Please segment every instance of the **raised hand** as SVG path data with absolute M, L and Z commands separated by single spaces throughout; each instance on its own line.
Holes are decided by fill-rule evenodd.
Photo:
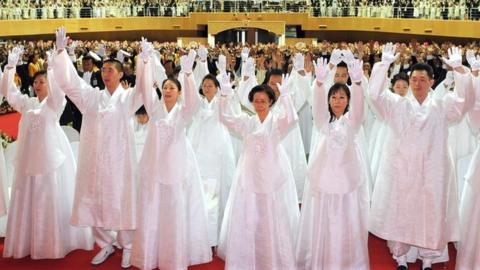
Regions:
M 225 55 L 219 55 L 218 59 L 219 60 L 215 63 L 220 75 L 226 73 L 226 59 Z
M 326 80 L 328 76 L 329 70 L 330 70 L 328 66 L 328 60 L 325 58 L 320 57 L 320 58 L 317 59 L 316 63 L 314 63 L 314 66 L 316 78 L 317 83 L 321 84 L 325 83 Z
M 348 67 L 348 71 L 350 78 L 353 83 L 361 83 L 363 76 L 363 61 L 359 60 L 355 60 L 349 64 Z
M 347 65 L 351 63 L 355 60 L 355 58 L 352 52 L 348 49 L 344 49 L 343 51 L 342 49 L 343 60 Z
M 180 59 L 181 71 L 179 72 L 183 73 L 188 74 L 192 73 L 193 66 L 195 61 L 196 53 L 196 51 L 192 49 L 191 48 L 188 54 L 189 55 L 183 55 Z
M 300 53 L 296 53 L 294 58 L 293 61 L 293 65 L 295 70 L 299 72 L 304 70 L 305 65 L 304 56 L 304 55 Z
M 287 74 L 283 74 L 282 76 L 282 80 L 281 84 L 279 83 L 277 83 L 277 86 L 281 95 L 287 95 L 289 92 L 289 80 L 290 82 L 289 75 Z
M 442 60 L 449 66 L 454 69 L 455 69 L 462 66 L 462 60 L 461 49 L 457 47 L 452 47 L 448 49 L 448 59 L 444 57 L 442 57 Z
M 337 66 L 339 63 L 343 61 L 342 50 L 338 49 L 334 49 L 332 52 L 330 59 L 330 64 L 334 65 L 332 66 Z
M 67 47 L 68 54 L 70 55 L 74 55 L 76 47 L 78 46 L 78 42 L 77 41 L 73 41 L 70 45 L 70 46 Z
M 97 54 L 101 57 L 105 57 L 106 55 L 106 48 L 105 44 L 101 43 L 98 46 Z
M 15 68 L 20 58 L 23 53 L 23 48 L 18 46 L 15 46 L 9 53 L 8 58 L 8 62 L 7 67 L 11 68 Z
M 250 77 L 251 76 L 255 76 L 255 62 L 253 58 L 249 57 L 246 61 L 247 62 L 243 63 L 242 70 L 242 77 L 246 76 Z
M 154 53 L 154 50 L 153 46 L 146 38 L 142 37 L 140 43 L 141 52 L 139 56 L 139 58 L 146 62 L 149 60 Z M 118 56 L 118 53 L 117 54 Z
M 116 59 L 122 63 L 124 63 L 124 59 L 125 57 L 123 53 L 122 54 L 122 50 L 118 50 L 116 54 Z
M 53 49 L 46 52 L 47 56 L 48 69 L 52 69 L 55 57 L 55 48 L 53 48 Z
M 197 52 L 200 59 L 200 61 L 205 62 L 207 60 L 208 54 L 208 50 L 202 45 L 201 45 Z
M 396 45 L 390 42 L 390 43 L 385 44 L 382 50 L 382 62 L 389 65 L 396 61 L 399 57 L 400 53 L 396 53 Z
M 466 55 L 467 62 L 468 62 L 472 70 L 472 71 L 476 71 L 480 70 L 480 55 L 475 56 L 475 54 L 473 50 L 467 50 Z
M 56 46 L 58 51 L 62 51 L 66 48 L 68 41 L 69 38 L 66 36 L 66 32 L 64 27 L 62 26 L 58 28 L 56 32 Z

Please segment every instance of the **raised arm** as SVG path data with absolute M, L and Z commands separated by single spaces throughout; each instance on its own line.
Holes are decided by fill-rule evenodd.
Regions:
M 64 92 L 83 114 L 90 108 L 94 108 L 97 103 L 97 98 L 98 90 L 86 83 L 83 79 L 79 77 L 76 70 L 65 49 L 68 39 L 64 30 L 61 26 L 57 31 L 56 35 L 57 35 L 56 39 L 57 51 L 58 54 L 55 58 L 53 65 L 53 69 L 54 79 L 63 92 Z
M 470 65 L 472 69 L 472 82 L 474 91 L 475 99 L 474 104 L 472 110 L 468 114 L 470 127 L 474 135 L 480 134 L 480 75 L 479 77 L 480 69 L 480 54 L 476 58 L 473 51 L 468 50 L 466 56 L 467 56 L 467 60 Z
M 225 73 L 223 73 L 220 80 L 221 86 L 221 95 L 220 100 L 219 111 L 220 121 L 229 129 L 242 137 L 246 136 L 247 131 L 248 119 L 248 115 L 243 112 L 236 113 L 232 108 L 233 106 L 229 103 L 233 102 L 234 96 L 233 90 L 230 83 L 230 77 Z
M 8 102 L 16 111 L 23 112 L 29 109 L 34 103 L 35 98 L 30 98 L 26 95 L 21 94 L 14 82 L 14 78 L 16 71 L 15 67 L 20 57 L 23 52 L 23 49 L 19 47 L 15 47 L 8 55 L 8 63 L 5 68 L 5 72 L 2 79 L 0 89 L 1 94 L 6 98 Z
M 242 105 L 252 112 L 254 112 L 253 105 L 249 101 L 248 97 L 250 90 L 258 84 L 255 74 L 255 64 L 253 58 L 249 57 L 242 65 L 242 73 L 237 92 Z
M 465 113 L 473 107 L 475 98 L 473 90 L 471 75 L 468 68 L 464 67 L 462 63 L 461 49 L 453 47 L 448 50 L 449 58 L 447 59 L 443 58 L 444 62 L 448 65 L 453 68 L 454 72 L 455 87 L 454 92 L 450 93 L 444 97 L 443 101 L 446 112 L 446 118 L 449 123 L 453 123 L 459 121 L 463 117 Z
M 348 69 L 350 78 L 352 82 L 351 106 L 351 109 L 348 113 L 348 118 L 352 127 L 357 131 L 360 127 L 363 121 L 365 104 L 364 103 L 364 92 L 362 80 L 363 78 L 363 62 L 359 60 L 354 60 L 349 64 Z
M 52 65 L 54 62 L 55 51 L 52 51 L 47 52 L 49 66 L 47 70 L 48 92 L 48 96 L 46 101 L 48 106 L 54 111 L 58 114 L 62 113 L 66 104 L 65 94 L 60 88 L 56 82 L 55 83 Z
M 204 46 L 200 46 L 197 53 L 198 53 L 199 58 L 196 62 L 196 65 L 194 70 L 193 71 L 194 78 L 197 86 L 200 86 L 203 79 L 207 74 L 209 74 L 207 58 L 208 56 L 208 51 Z
M 291 95 L 289 92 L 289 80 L 288 75 L 284 75 L 282 79 L 282 84 L 277 84 L 279 90 L 281 94 L 278 100 L 283 107 L 283 111 L 286 112 L 280 116 L 277 121 L 277 125 L 278 131 L 280 135 L 280 138 L 284 138 L 290 131 L 298 121 L 298 116 L 292 100 Z
M 194 115 L 199 109 L 201 105 L 201 100 L 196 87 L 194 77 L 192 71 L 194 60 L 195 62 L 196 52 L 192 48 L 187 56 L 183 55 L 180 59 L 181 69 L 180 73 L 184 74 L 184 105 L 182 108 L 182 115 L 185 121 L 188 122 L 192 119 Z
M 290 79 L 291 87 L 293 91 L 292 96 L 295 108 L 296 108 L 297 112 L 302 108 L 310 94 L 310 84 L 309 77 L 305 71 L 304 57 L 301 53 L 297 53 L 294 58 L 293 63 L 293 68 L 290 74 Z
M 389 91 L 384 91 L 387 87 L 387 74 L 390 64 L 395 61 L 395 59 L 399 57 L 399 53 L 395 54 L 396 47 L 391 43 L 387 43 L 384 47 L 382 53 L 382 61 L 375 64 L 372 70 L 369 82 L 369 93 L 370 101 L 375 110 L 380 116 L 383 119 L 387 120 L 390 113 L 400 97 L 394 94 Z
M 157 109 L 160 103 L 156 92 L 154 87 L 155 77 L 155 69 L 151 66 L 155 64 L 155 59 L 153 55 L 153 47 L 146 39 L 142 38 L 141 45 L 141 52 L 138 58 L 137 63 L 137 72 L 136 89 L 140 94 L 146 110 L 148 115 L 152 116 Z

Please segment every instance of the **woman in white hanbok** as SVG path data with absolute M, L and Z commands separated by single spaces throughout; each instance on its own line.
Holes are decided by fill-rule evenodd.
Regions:
M 279 101 L 285 113 L 281 115 L 270 112 L 270 108 L 275 101 L 275 95 L 272 89 L 266 85 L 255 86 L 251 91 L 249 96 L 257 114 L 250 116 L 243 114 L 239 115 L 232 113 L 228 103 L 232 101 L 233 91 L 230 86 L 227 76 L 223 76 L 221 81 L 222 95 L 220 102 L 220 119 L 230 129 L 241 135 L 244 141 L 244 149 L 238 163 L 222 226 L 218 253 L 226 262 L 225 269 L 230 270 L 259 269 L 295 270 L 294 247 L 299 216 L 298 202 L 295 186 L 295 182 L 287 155 L 281 143 L 282 140 L 295 125 L 298 119 L 290 94 L 287 90 L 288 80 L 284 80 L 279 88 L 281 93 Z
M 200 106 L 200 100 L 196 91 L 192 72 L 192 68 L 195 57 L 195 53 L 192 49 L 188 56 L 182 56 L 181 61 L 182 71 L 184 78 L 184 103 L 177 102 L 180 96 L 181 86 L 176 79 L 166 79 L 162 85 L 162 99 L 159 100 L 153 86 L 152 57 L 149 52 L 153 49 L 152 45 L 142 44 L 142 53 L 137 64 L 137 70 L 144 70 L 144 77 L 137 78 L 137 88 L 141 89 L 145 108 L 149 116 L 148 131 L 144 149 L 140 163 L 140 180 L 137 225 L 133 240 L 131 264 L 142 269 L 186 270 L 189 265 L 206 263 L 212 260 L 212 253 L 208 242 L 207 219 L 207 214 L 200 173 L 193 150 L 186 136 L 186 127 Z
M 29 255 L 34 259 L 46 259 L 63 258 L 71 251 L 77 249 L 91 250 L 93 246 L 93 240 L 89 229 L 77 228 L 69 224 L 73 204 L 76 166 L 71 148 L 67 138 L 59 124 L 59 118 L 63 111 L 66 102 L 63 93 L 52 89 L 59 86 L 53 81 L 52 70 L 38 73 L 34 76 L 33 85 L 37 97 L 33 98 L 21 94 L 18 88 L 14 85 L 15 66 L 22 53 L 22 49 L 16 48 L 10 53 L 5 75 L 2 80 L 1 91 L 11 106 L 23 115 L 19 123 L 18 150 L 15 165 L 15 178 L 12 190 L 3 257 L 21 258 Z
M 299 234 L 296 247 L 297 269 L 302 270 L 328 270 L 332 269 L 353 270 L 369 269 L 368 246 L 368 211 L 369 207 L 368 188 L 368 170 L 363 163 L 360 147 L 356 141 L 356 135 L 359 131 L 363 121 L 364 101 L 363 89 L 361 85 L 362 75 L 362 62 L 357 60 L 348 67 L 352 83 L 351 90 L 361 94 L 351 94 L 352 100 L 350 105 L 350 91 L 347 85 L 338 83 L 334 84 L 326 96 L 324 85 L 328 75 L 328 64 L 326 60 L 320 57 L 317 61 L 316 72 L 316 81 L 313 92 L 313 115 L 316 127 L 319 131 L 319 139 L 318 144 L 310 159 L 300 221 Z
M 466 181 L 464 185 L 463 193 L 460 205 L 460 223 L 461 235 L 457 253 L 456 266 L 456 270 L 463 270 L 480 269 L 480 229 L 478 225 L 480 221 L 480 198 L 478 195 L 480 192 L 480 144 L 477 144 L 470 166 L 465 177 Z M 480 78 L 479 74 L 480 66 L 480 60 L 474 58 L 472 63 L 469 62 L 472 67 L 473 82 L 475 93 L 475 104 L 472 110 L 468 113 L 471 129 L 477 138 L 479 138 L 480 132 Z
M 206 203 L 208 211 L 209 231 L 209 241 L 211 246 L 217 246 L 225 206 L 227 201 L 234 172 L 236 162 L 230 134 L 227 128 L 220 122 L 219 107 L 219 83 L 215 76 L 209 74 L 202 79 L 200 94 L 203 96 L 200 109 L 196 115 L 188 132 L 188 136 L 191 141 L 197 160 L 199 166 L 206 199 Z

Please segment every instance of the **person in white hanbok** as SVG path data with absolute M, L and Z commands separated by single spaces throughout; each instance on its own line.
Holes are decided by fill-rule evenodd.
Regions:
M 7 190 L 6 186 L 7 180 L 6 167 L 4 155 L 3 145 L 2 139 L 0 139 L 0 226 L 2 226 L 3 221 L 1 217 L 7 214 L 7 209 L 5 197 L 6 198 L 8 197 L 6 192 Z M 2 81 L 3 75 L 3 74 L 0 68 L 0 82 Z M 2 101 L 3 97 L 2 91 L 0 91 L 0 101 L 1 99 Z M 0 235 L 3 230 L 0 227 Z
M 384 157 L 380 164 L 378 175 L 373 193 L 369 224 L 370 232 L 388 241 L 389 248 L 398 264 L 398 269 L 407 269 L 407 253 L 412 245 L 419 248 L 419 255 L 423 262 L 423 269 L 431 269 L 431 263 L 442 254 L 448 242 L 459 240 L 458 201 L 455 174 L 447 143 L 448 135 L 448 125 L 461 119 L 472 101 L 471 79 L 468 70 L 461 65 L 461 53 L 458 48 L 449 49 L 449 59 L 443 60 L 455 70 L 455 79 L 456 91 L 440 100 L 434 98 L 428 93 L 433 83 L 433 72 L 431 67 L 425 64 L 417 64 L 411 68 L 410 80 L 411 96 L 402 97 L 385 90 L 389 65 L 400 55 L 395 53 L 396 47 L 389 42 L 383 49 L 381 62 L 375 64 L 370 82 L 370 92 L 371 102 L 388 127 L 385 144 Z
M 478 144 L 466 175 L 462 198 L 460 206 L 461 236 L 458 247 L 456 262 L 456 270 L 465 270 L 480 269 L 480 230 L 479 226 L 480 218 L 480 197 L 477 195 L 480 194 L 480 144 Z M 480 132 L 480 78 L 479 74 L 480 66 L 480 56 L 475 57 L 473 54 L 473 59 L 469 59 L 467 51 L 467 59 L 472 69 L 473 79 L 473 85 L 475 92 L 475 99 L 474 106 L 468 115 L 472 132 L 474 133 L 478 140 Z
M 115 251 L 113 245 L 116 241 L 123 249 L 121 267 L 130 267 L 130 262 L 131 243 L 135 227 L 136 183 L 136 157 L 133 130 L 131 119 L 135 112 L 141 107 L 142 101 L 135 88 L 126 90 L 120 85 L 120 80 L 123 76 L 122 65 L 118 60 L 105 60 L 102 69 L 102 78 L 106 88 L 101 91 L 91 86 L 78 76 L 77 72 L 65 49 L 68 39 L 62 26 L 57 32 L 56 46 L 58 53 L 53 66 L 55 79 L 61 88 L 82 113 L 83 117 L 79 149 L 76 189 L 71 223 L 76 226 L 87 227 L 92 227 L 96 243 L 101 249 L 91 262 L 94 266 L 102 263 Z M 115 238 L 110 231 L 117 231 Z M 141 76 L 138 71 L 136 76 Z
M 186 127 L 200 107 L 200 101 L 192 74 L 192 69 L 196 53 L 192 49 L 187 56 L 181 56 L 181 72 L 184 76 L 184 103 L 179 102 L 181 87 L 180 81 L 173 79 L 166 79 L 162 85 L 162 100 L 158 99 L 157 94 L 153 87 L 153 81 L 151 53 L 154 46 L 144 40 L 141 45 L 142 53 L 137 64 L 137 74 L 142 73 L 145 77 L 137 76 L 137 87 L 142 93 L 145 108 L 150 117 L 146 145 L 141 159 L 139 203 L 137 222 L 137 227 L 134 237 L 131 261 L 133 265 L 141 269 L 186 270 L 189 265 L 206 263 L 212 260 L 212 253 L 208 239 L 206 203 L 204 197 L 200 172 L 196 161 L 195 154 L 186 135 Z
M 208 74 L 201 82 L 201 86 L 200 93 L 202 97 L 200 109 L 194 118 L 192 123 L 188 131 L 188 136 L 191 141 L 201 173 L 208 211 L 209 225 L 209 241 L 211 246 L 217 246 L 224 211 L 230 190 L 232 180 L 236 161 L 230 134 L 227 128 L 220 122 L 219 107 L 220 85 L 215 76 Z
M 368 211 L 369 207 L 368 188 L 368 168 L 364 166 L 358 145 L 355 139 L 363 120 L 364 98 L 361 82 L 362 78 L 362 62 L 358 60 L 354 61 L 349 67 L 350 77 L 353 83 L 351 87 L 352 91 L 356 91 L 361 94 L 353 95 L 350 103 L 350 90 L 347 85 L 338 83 L 332 86 L 326 95 L 324 85 L 328 76 L 328 63 L 326 59 L 318 58 L 316 68 L 316 81 L 313 91 L 313 114 L 315 125 L 319 130 L 319 139 L 318 146 L 312 154 L 309 163 L 306 186 L 301 213 L 299 232 L 296 248 L 297 270 L 328 270 L 332 269 L 353 270 L 369 269 L 368 246 Z
M 238 162 L 232 187 L 228 201 L 222 226 L 218 253 L 221 258 L 225 259 L 225 270 L 261 269 L 290 270 L 295 269 L 294 247 L 299 217 L 298 201 L 295 187 L 295 183 L 289 161 L 281 141 L 295 125 L 298 119 L 290 94 L 287 90 L 288 79 L 284 80 L 279 88 L 281 94 L 279 102 L 285 113 L 281 115 L 273 113 L 269 110 L 276 98 L 272 89 L 267 85 L 260 85 L 253 88 L 249 95 L 256 112 L 253 116 L 233 114 L 228 103 L 232 101 L 233 91 L 230 85 L 228 75 L 223 75 L 221 82 L 222 96 L 220 102 L 220 119 L 226 126 L 242 136 L 244 141 L 243 153 Z
M 3 253 L 4 257 L 22 258 L 30 255 L 31 259 L 50 259 L 63 258 L 71 251 L 77 249 L 91 250 L 94 246 L 90 229 L 72 227 L 69 223 L 74 195 L 76 163 L 69 142 L 58 121 L 66 103 L 63 93 L 54 90 L 57 86 L 53 78 L 52 70 L 37 72 L 33 78 L 33 87 L 37 96 L 31 98 L 21 93 L 14 83 L 15 67 L 24 49 L 17 47 L 10 52 L 4 76 L 1 83 L 1 91 L 11 106 L 22 115 L 19 125 L 18 148 L 15 166 L 15 172 Z

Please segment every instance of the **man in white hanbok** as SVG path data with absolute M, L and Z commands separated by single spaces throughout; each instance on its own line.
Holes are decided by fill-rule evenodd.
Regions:
M 124 90 L 119 81 L 123 75 L 120 62 L 113 60 L 105 60 L 102 70 L 102 78 L 106 88 L 102 91 L 92 87 L 79 77 L 65 50 L 68 39 L 62 26 L 57 32 L 57 38 L 56 42 L 58 53 L 54 63 L 55 78 L 61 88 L 83 114 L 82 130 L 79 147 L 78 168 L 76 179 L 75 199 L 71 223 L 76 226 L 82 226 L 93 227 L 95 239 L 101 250 L 92 260 L 92 264 L 97 265 L 105 261 L 114 251 L 113 245 L 116 240 L 123 249 L 122 267 L 129 267 L 132 236 L 135 228 L 136 176 L 136 160 L 133 129 L 131 122 L 131 118 L 142 103 L 140 96 L 135 89 Z M 116 239 L 111 235 L 110 231 L 117 231 Z
M 431 262 L 441 255 L 448 242 L 459 240 L 458 206 L 455 173 L 447 145 L 448 125 L 461 119 L 473 99 L 472 95 L 470 73 L 461 64 L 462 59 L 460 50 L 456 48 L 449 49 L 449 59 L 443 60 L 455 70 L 456 92 L 448 95 L 439 101 L 428 94 L 433 83 L 433 72 L 430 66 L 421 63 L 414 66 L 410 75 L 411 96 L 403 97 L 384 90 L 387 79 L 387 72 L 390 65 L 400 54 L 395 54 L 396 46 L 390 43 L 383 48 L 382 61 L 374 66 L 370 83 L 370 96 L 372 104 L 388 126 L 383 159 L 380 164 L 379 173 L 373 193 L 369 226 L 372 233 L 389 241 L 389 246 L 398 264 L 398 269 L 407 269 L 406 255 L 412 245 L 419 248 L 419 255 L 423 261 L 423 269 L 431 270 Z

